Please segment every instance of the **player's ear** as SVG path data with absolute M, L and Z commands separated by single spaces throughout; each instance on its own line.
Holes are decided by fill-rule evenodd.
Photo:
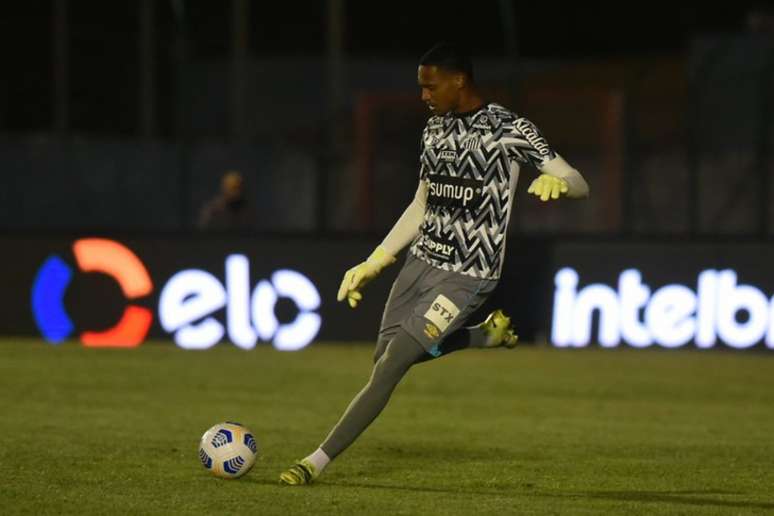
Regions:
M 467 78 L 464 74 L 460 73 L 456 73 L 454 76 L 454 82 L 455 86 L 457 89 L 461 89 L 465 86 L 467 82 Z

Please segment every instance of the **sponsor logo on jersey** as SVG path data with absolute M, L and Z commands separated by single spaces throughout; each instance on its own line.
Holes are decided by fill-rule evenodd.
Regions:
M 483 186 L 484 181 L 447 176 L 436 174 L 430 174 L 428 177 L 428 200 L 431 205 L 446 207 L 452 207 L 468 209 L 475 208 L 481 202 Z
M 515 126 L 532 146 L 543 156 L 547 155 L 551 152 L 548 144 L 544 138 L 528 120 L 522 118 L 516 121 Z
M 439 158 L 441 161 L 448 162 L 456 162 L 457 158 L 457 155 L 456 151 L 452 150 L 442 150 L 439 154 Z
M 491 129 L 489 118 L 485 115 L 480 115 L 473 124 L 472 128 L 487 131 Z
M 460 311 L 452 301 L 442 294 L 439 294 L 431 304 L 424 316 L 425 318 L 438 327 L 441 332 L 445 331 L 459 313 Z
M 425 324 L 424 332 L 426 336 L 430 339 L 435 339 L 439 337 L 440 331 L 436 325 L 430 322 Z
M 443 123 L 442 119 L 437 119 L 439 120 L 435 120 L 428 123 L 428 128 L 429 130 L 434 132 L 438 132 L 442 131 L 444 126 Z
M 457 247 L 452 240 L 444 241 L 440 241 L 435 239 L 430 236 L 425 235 L 422 244 L 426 252 L 432 257 L 441 261 L 450 262 L 454 260 L 457 251 Z

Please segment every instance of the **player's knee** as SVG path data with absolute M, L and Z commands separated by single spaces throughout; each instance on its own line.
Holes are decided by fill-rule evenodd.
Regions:
M 372 377 L 372 381 L 379 383 L 381 383 L 395 376 L 396 366 L 395 360 L 388 350 L 385 350 L 376 362 L 374 366 Z
M 380 335 L 374 352 L 373 358 L 373 362 L 375 365 L 384 353 L 390 340 L 390 337 Z
M 400 379 L 410 368 L 413 363 L 413 360 L 408 360 L 405 356 L 388 346 L 378 361 L 376 366 L 378 369 L 377 375 L 378 374 L 382 377 L 388 377 L 391 379 Z

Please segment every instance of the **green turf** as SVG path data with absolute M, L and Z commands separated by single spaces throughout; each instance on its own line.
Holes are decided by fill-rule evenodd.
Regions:
M 524 347 L 516 350 L 468 351 L 415 367 L 400 386 L 385 412 L 355 445 L 330 466 L 318 484 L 308 488 L 280 487 L 277 482 L 279 471 L 315 448 L 369 374 L 371 347 L 319 345 L 298 353 L 283 353 L 264 347 L 246 353 L 226 344 L 206 352 L 184 352 L 169 344 L 149 343 L 136 350 L 86 350 L 72 343 L 54 347 L 35 341 L 0 341 L 0 513 L 5 514 L 376 514 L 745 514 L 774 512 L 774 355 L 759 353 L 557 350 Z M 207 427 L 226 419 L 239 421 L 255 431 L 263 456 L 248 475 L 237 481 L 216 480 L 198 463 L 197 440 Z

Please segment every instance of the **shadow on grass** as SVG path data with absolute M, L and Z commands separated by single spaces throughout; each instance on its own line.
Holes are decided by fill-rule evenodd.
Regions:
M 338 488 L 349 488 L 407 492 L 447 494 L 461 494 L 478 495 L 490 497 L 495 496 L 500 496 L 513 497 L 515 486 L 510 486 L 506 489 L 490 490 L 480 490 L 462 489 L 454 487 L 445 488 L 441 487 L 390 485 L 374 483 L 346 482 L 337 482 L 323 481 L 315 483 L 309 486 L 299 487 L 282 486 L 278 481 L 270 481 L 263 479 L 254 479 L 250 481 L 255 484 L 276 486 L 285 489 L 315 489 Z
M 598 491 L 576 492 L 547 492 L 532 488 L 531 484 L 518 485 L 510 484 L 497 485 L 495 489 L 484 489 L 480 490 L 455 487 L 446 488 L 442 487 L 391 485 L 355 482 L 322 482 L 310 487 L 317 488 L 333 487 L 391 491 L 408 493 L 412 492 L 463 495 L 473 495 L 490 497 L 497 496 L 508 498 L 525 497 L 567 498 L 607 500 L 646 503 L 662 503 L 680 505 L 734 508 L 774 509 L 774 502 L 762 502 L 742 500 L 725 500 L 709 496 L 739 496 L 745 493 L 717 490 L 640 491 Z M 279 486 L 278 482 L 259 481 L 255 483 Z
M 413 460 L 427 460 L 436 462 L 452 462 L 457 463 L 471 461 L 488 461 L 493 459 L 514 461 L 539 458 L 539 454 L 531 453 L 517 453 L 509 449 L 487 446 L 478 447 L 469 445 L 465 447 L 456 447 L 452 453 L 448 444 L 440 445 L 430 442 L 423 442 L 419 443 L 404 443 L 400 445 L 378 445 L 371 452 L 371 456 L 377 459 L 386 459 L 399 463 L 404 457 Z
M 372 483 L 342 482 L 325 482 L 324 485 L 339 487 L 384 490 L 404 492 L 431 493 L 446 494 L 479 495 L 489 497 L 496 496 L 513 497 L 516 493 L 512 490 L 505 489 L 497 490 L 481 490 L 463 489 L 452 487 L 447 488 L 439 487 L 417 486 L 393 485 L 376 484 Z
M 774 509 L 774 502 L 761 502 L 741 500 L 725 500 L 707 497 L 711 495 L 725 495 L 738 496 L 743 493 L 714 490 L 683 490 L 679 491 L 594 491 L 571 493 L 563 493 L 554 495 L 542 492 L 542 496 L 560 496 L 636 502 L 655 503 L 663 503 L 684 505 L 738 508 Z

